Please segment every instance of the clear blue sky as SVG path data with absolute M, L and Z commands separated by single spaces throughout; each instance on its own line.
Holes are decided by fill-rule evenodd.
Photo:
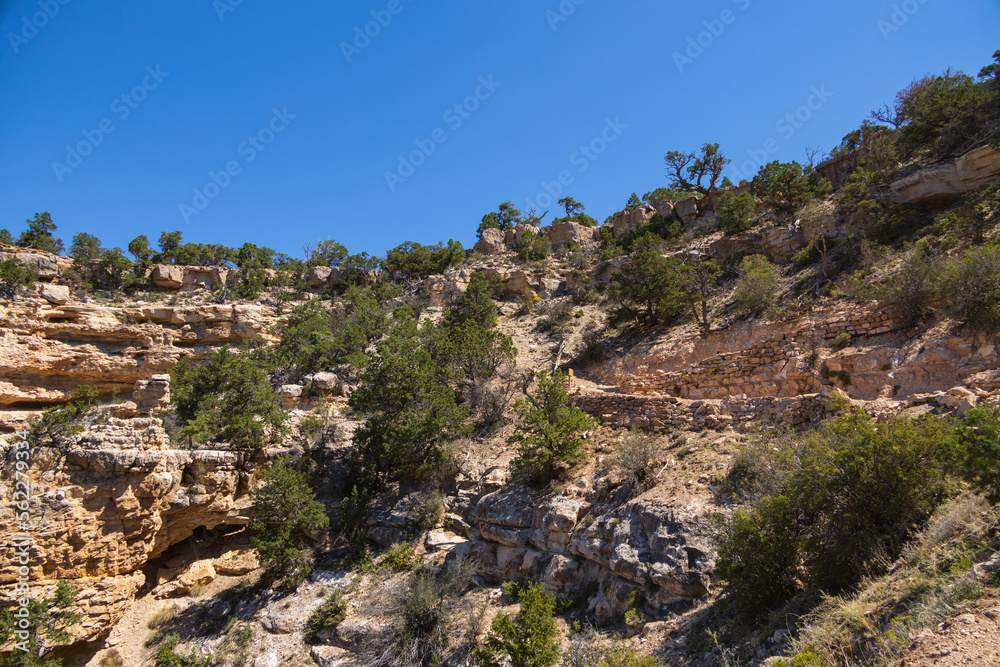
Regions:
M 1000 45 L 1000 3 L 995 0 L 840 0 L 836 2 L 765 3 L 761 0 L 716 0 L 694 3 L 641 0 L 507 0 L 503 2 L 406 0 L 264 2 L 260 0 L 100 0 L 0 0 L 0 225 L 17 234 L 36 211 L 50 211 L 66 243 L 78 230 L 96 234 L 108 245 L 125 246 L 136 234 L 181 229 L 186 240 L 237 245 L 248 240 L 299 257 L 302 241 L 334 238 L 354 250 L 379 254 L 405 240 L 428 243 L 455 238 L 470 246 L 482 215 L 506 199 L 523 209 L 565 170 L 573 181 L 563 192 L 581 201 L 599 221 L 622 207 L 630 193 L 666 186 L 663 157 L 669 149 L 694 150 L 707 141 L 719 142 L 737 167 L 771 140 L 780 148 L 767 159 L 804 160 L 804 146 L 832 148 L 868 114 L 916 76 L 954 66 L 976 74 Z M 810 101 L 816 107 L 799 127 L 777 122 Z M 411 173 L 399 158 L 419 149 L 435 148 Z M 698 38 L 705 47 L 686 63 L 676 59 Z M 208 186 L 212 199 L 198 200 L 193 192 L 211 183 L 210 171 L 225 187 Z M 376 17 L 387 25 L 369 24 L 370 42 L 354 38 Z M 67 156 L 68 145 L 89 155 Z

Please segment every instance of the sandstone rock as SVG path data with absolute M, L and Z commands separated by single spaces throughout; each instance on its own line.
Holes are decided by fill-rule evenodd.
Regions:
M 591 229 L 577 223 L 568 221 L 566 222 L 556 223 L 542 229 L 541 231 L 548 237 L 554 248 L 565 246 L 571 241 L 581 246 L 592 242 L 593 237 L 593 233 Z
M 990 147 L 982 147 L 969 152 L 950 163 L 928 167 L 892 183 L 891 188 L 898 203 L 910 203 L 934 206 L 946 205 L 974 190 L 995 181 L 1000 173 L 1000 153 Z
M 171 265 L 154 265 L 150 275 L 150 279 L 154 287 L 166 289 L 180 289 L 184 283 L 184 272 L 183 267 Z
M 612 231 L 616 240 L 618 240 L 625 234 L 637 227 L 647 223 L 656 215 L 657 211 L 653 206 L 647 205 L 642 205 L 631 211 L 622 211 L 615 214 Z
M 354 654 L 340 647 L 318 645 L 310 647 L 310 656 L 319 667 L 363 667 L 362 663 L 358 661 Z
M 22 267 L 35 272 L 41 281 L 49 281 L 61 276 L 63 272 L 71 266 L 73 261 L 71 258 L 36 250 L 4 245 L 0 245 L 0 262 L 13 259 Z
M 309 269 L 306 277 L 310 285 L 314 289 L 323 288 L 329 284 L 333 269 L 328 266 L 314 266 Z
M 699 207 L 697 198 L 691 197 L 676 203 L 675 208 L 676 215 L 686 224 L 693 222 L 699 216 Z
M 440 308 L 445 305 L 443 296 L 447 283 L 444 275 L 433 275 L 427 277 L 424 282 L 424 287 L 428 297 L 427 306 L 433 308 Z
M 39 291 L 39 295 L 48 302 L 58 305 L 66 304 L 70 297 L 70 291 L 68 286 L 48 284 L 44 284 Z
M 206 585 L 214 581 L 217 575 L 211 560 L 201 560 L 193 563 L 189 566 L 174 580 L 161 584 L 154 590 L 153 595 L 158 599 L 186 595 L 196 587 Z
M 504 287 L 505 291 L 512 294 L 527 295 L 534 293 L 531 277 L 525 271 L 518 270 L 511 273 L 510 277 Z
M 561 596 L 565 596 L 572 592 L 578 580 L 579 574 L 579 563 L 562 555 L 554 555 L 540 580 L 547 592 Z
M 306 615 L 311 611 L 292 604 L 292 601 L 284 601 L 280 603 L 268 605 L 260 616 L 260 623 L 265 630 L 273 634 L 290 634 L 298 632 L 304 629 L 308 619 Z M 321 598 L 317 603 L 322 604 Z
M 473 247 L 474 252 L 484 255 L 494 255 L 501 254 L 506 248 L 504 233 L 497 229 L 487 229 L 482 232 L 481 238 Z
M 968 396 L 960 400 L 956 413 L 960 418 L 965 416 L 968 411 L 975 408 L 978 403 L 978 397 L 972 396 Z
M 213 561 L 213 567 L 217 573 L 232 576 L 239 576 L 250 573 L 260 567 L 256 552 L 251 549 L 238 549 L 227 552 L 221 557 Z

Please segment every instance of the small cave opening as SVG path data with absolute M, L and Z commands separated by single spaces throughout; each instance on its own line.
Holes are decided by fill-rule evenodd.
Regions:
M 143 569 L 145 582 L 136 597 L 146 595 L 160 584 L 170 580 L 191 564 L 200 560 L 215 559 L 230 551 L 249 547 L 249 536 L 246 526 L 241 524 L 220 524 L 213 528 L 203 525 L 196 527 L 187 538 L 173 544 L 155 559 L 149 559 Z

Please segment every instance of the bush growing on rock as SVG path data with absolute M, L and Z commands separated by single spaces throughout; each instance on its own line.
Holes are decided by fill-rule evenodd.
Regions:
M 27 630 L 28 634 L 25 650 L 15 648 L 9 655 L 0 655 L 0 667 L 41 667 L 61 664 L 42 657 L 54 645 L 68 642 L 71 638 L 68 630 L 82 618 L 81 614 L 69 610 L 76 602 L 77 590 L 65 580 L 59 580 L 51 597 L 30 600 L 27 605 L 27 618 L 15 617 L 16 607 L 11 607 L 0 611 L 0 646 L 11 646 L 14 641 L 19 643 L 23 640 L 15 632 Z
M 494 618 L 490 633 L 483 646 L 476 653 L 477 660 L 486 667 L 500 667 L 508 663 L 512 667 L 550 667 L 559 661 L 560 651 L 554 615 L 555 598 L 545 593 L 541 584 L 530 584 L 519 593 L 520 608 L 514 618 L 502 612 Z
M 931 159 L 941 159 L 959 154 L 979 144 L 995 140 L 1000 132 L 1000 92 L 988 89 L 983 82 L 976 82 L 970 75 L 949 70 L 938 76 L 931 76 L 915 81 L 897 95 L 895 105 L 897 114 L 902 124 L 899 143 L 907 156 L 912 157 L 926 152 Z
M 684 309 L 683 286 L 676 271 L 679 261 L 661 256 L 662 239 L 654 235 L 648 234 L 643 238 L 637 241 L 629 261 L 612 276 L 609 291 L 609 297 L 612 304 L 609 315 L 609 324 L 616 325 L 635 323 L 650 325 L 664 325 L 675 321 Z
M 34 284 L 37 279 L 37 274 L 30 270 L 20 266 L 16 260 L 12 258 L 0 263 L 0 298 L 13 300 L 23 290 Z
M 307 577 L 311 573 L 312 553 L 311 545 L 317 531 L 326 528 L 329 522 L 324 505 L 316 500 L 307 473 L 292 468 L 287 461 L 280 461 L 261 474 L 263 485 L 251 491 L 252 505 L 250 515 L 251 546 L 259 552 L 262 563 L 275 578 L 283 577 L 286 583 L 295 584 Z
M 284 430 L 285 414 L 281 409 L 278 394 L 269 382 L 262 363 L 253 357 L 248 348 L 238 353 L 227 345 L 212 355 L 204 365 L 196 366 L 187 358 L 182 359 L 172 371 L 172 402 L 183 435 L 193 444 L 214 440 L 229 442 L 234 448 L 258 451 Z
M 421 279 L 433 274 L 442 274 L 451 267 L 461 263 L 465 258 L 465 252 L 461 243 L 450 239 L 447 245 L 440 243 L 433 246 L 426 246 L 412 242 L 406 242 L 388 251 L 382 268 L 397 278 L 416 279 Z
M 780 213 L 791 213 L 807 203 L 816 196 L 829 193 L 831 189 L 829 182 L 820 178 L 810 169 L 805 169 L 797 162 L 784 163 L 775 161 L 761 167 L 751 184 L 751 192 L 766 205 L 773 210 Z
M 88 385 L 79 385 L 74 389 L 71 400 L 65 405 L 46 409 L 40 417 L 31 423 L 27 438 L 34 446 L 49 447 L 64 447 L 70 444 L 72 437 L 82 432 L 84 428 L 80 422 L 97 403 L 98 393 L 95 387 Z
M 470 408 L 458 405 L 452 388 L 439 382 L 442 370 L 422 341 L 415 319 L 408 310 L 397 313 L 395 326 L 387 337 L 378 344 L 376 355 L 370 358 L 360 377 L 360 384 L 349 400 L 351 407 L 367 413 L 369 419 L 354 434 L 355 454 L 353 469 L 365 486 L 381 487 L 390 481 L 431 472 L 442 466 L 447 457 L 444 445 L 470 432 L 465 423 Z
M 429 664 L 441 664 L 451 636 L 456 630 L 458 618 L 469 615 L 471 610 L 462 598 L 476 572 L 476 566 L 470 560 L 460 559 L 453 563 L 441 574 L 425 568 L 412 573 L 403 582 L 395 582 L 378 603 L 378 612 L 387 622 L 367 633 L 362 640 L 359 654 L 365 665 L 376 667 L 422 667 Z
M 779 277 L 779 268 L 770 263 L 763 255 L 752 255 L 742 259 L 739 266 L 739 277 L 734 296 L 734 302 L 737 310 L 741 313 L 756 317 L 764 314 L 774 303 Z
M 552 249 L 552 245 L 548 237 L 542 233 L 536 234 L 529 230 L 525 230 L 522 235 L 520 241 L 514 245 L 514 251 L 522 262 L 543 260 L 551 255 Z
M 894 306 L 895 310 L 903 321 L 916 322 L 932 314 L 939 299 L 939 292 L 943 262 L 925 241 L 921 240 L 904 256 L 900 266 L 882 290 L 885 299 Z

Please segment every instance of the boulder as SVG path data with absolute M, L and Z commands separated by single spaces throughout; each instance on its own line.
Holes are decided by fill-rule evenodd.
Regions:
M 154 287 L 165 289 L 180 289 L 184 283 L 184 267 L 171 265 L 154 265 L 150 274 L 150 279 Z
M 620 239 L 624 235 L 636 227 L 647 223 L 656 215 L 657 211 L 653 206 L 647 205 L 642 205 L 631 211 L 622 211 L 615 214 L 613 225 L 613 233 L 616 240 Z
M 533 294 L 534 292 L 530 275 L 523 271 L 518 270 L 511 273 L 510 277 L 504 287 L 505 291 L 512 294 L 524 295 Z
M 319 289 L 328 285 L 331 276 L 333 272 L 332 268 L 328 266 L 314 266 L 309 269 L 306 277 L 310 285 L 313 289 Z
M 593 239 L 593 233 L 591 229 L 577 223 L 568 221 L 553 224 L 541 230 L 549 239 L 553 247 L 560 247 L 565 246 L 571 241 L 579 245 L 589 244 Z
M 972 191 L 994 182 L 1000 175 L 1000 153 L 987 145 L 969 152 L 950 163 L 932 166 L 918 171 L 892 183 L 891 188 L 898 204 L 918 204 L 941 207 L 949 204 Z
M 484 255 L 496 255 L 505 251 L 506 247 L 504 233 L 497 229 L 487 229 L 483 231 L 480 239 L 473 248 L 474 252 Z
M 63 305 L 69 300 L 70 294 L 69 286 L 48 284 L 43 284 L 39 292 L 40 296 L 47 301 L 56 305 Z
M 260 567 L 256 552 L 251 549 L 238 549 L 227 552 L 213 562 L 213 566 L 217 573 L 232 576 L 239 576 L 250 573 Z
M 691 197 L 676 204 L 675 209 L 676 215 L 685 223 L 691 223 L 698 217 L 699 213 L 698 199 Z

